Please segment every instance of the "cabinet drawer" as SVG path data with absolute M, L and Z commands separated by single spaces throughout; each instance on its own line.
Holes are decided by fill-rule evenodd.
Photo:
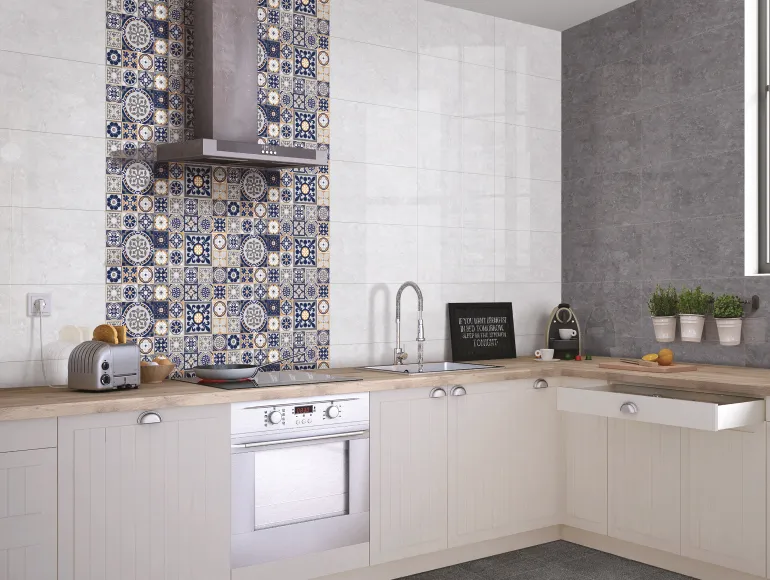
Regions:
M 561 411 L 571 412 L 710 431 L 738 428 L 760 423 L 765 420 L 765 400 L 727 395 L 718 395 L 625 384 L 610 384 L 597 387 L 583 388 L 559 387 L 557 393 L 557 408 Z
M 34 419 L 14 421 L 0 421 L 0 452 L 9 452 L 48 448 L 55 448 L 57 444 L 57 418 L 44 418 L 42 419 Z

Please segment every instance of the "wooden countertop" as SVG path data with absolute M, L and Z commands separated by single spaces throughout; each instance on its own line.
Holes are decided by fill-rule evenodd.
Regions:
M 411 388 L 469 384 L 526 378 L 573 377 L 669 387 L 684 390 L 749 396 L 759 398 L 770 397 L 770 370 L 708 365 L 698 365 L 698 371 L 672 374 L 611 370 L 599 368 L 597 363 L 613 359 L 598 358 L 592 361 L 563 361 L 555 363 L 539 363 L 528 357 L 519 359 L 481 362 L 501 366 L 494 369 L 413 376 L 405 376 L 355 369 L 330 369 L 330 374 L 363 379 L 356 382 L 330 383 L 229 391 L 170 380 L 156 385 L 143 385 L 139 389 L 127 391 L 80 392 L 39 387 L 0 389 L 0 420 L 16 420 L 124 411 L 138 411 L 180 406 L 189 406 L 342 394 Z

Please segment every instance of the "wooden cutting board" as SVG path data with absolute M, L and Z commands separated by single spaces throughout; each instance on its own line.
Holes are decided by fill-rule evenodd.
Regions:
M 662 366 L 658 365 L 652 366 L 644 366 L 618 362 L 602 362 L 597 365 L 601 368 L 617 370 L 641 372 L 660 373 L 676 373 L 696 371 L 698 366 L 690 364 L 673 364 L 669 366 Z

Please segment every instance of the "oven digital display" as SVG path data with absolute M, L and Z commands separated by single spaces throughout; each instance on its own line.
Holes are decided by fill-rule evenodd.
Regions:
M 294 408 L 294 414 L 301 414 L 312 413 L 313 411 L 313 407 L 312 405 L 308 405 L 306 406 L 298 406 Z

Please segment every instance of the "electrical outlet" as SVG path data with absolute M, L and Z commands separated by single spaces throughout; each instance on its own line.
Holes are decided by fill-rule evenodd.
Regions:
M 42 316 L 50 316 L 52 312 L 52 297 L 51 293 L 29 293 L 27 296 L 27 312 L 28 316 L 36 317 L 39 316 L 38 309 L 36 303 L 37 300 L 41 299 L 45 301 L 45 304 L 42 310 Z

